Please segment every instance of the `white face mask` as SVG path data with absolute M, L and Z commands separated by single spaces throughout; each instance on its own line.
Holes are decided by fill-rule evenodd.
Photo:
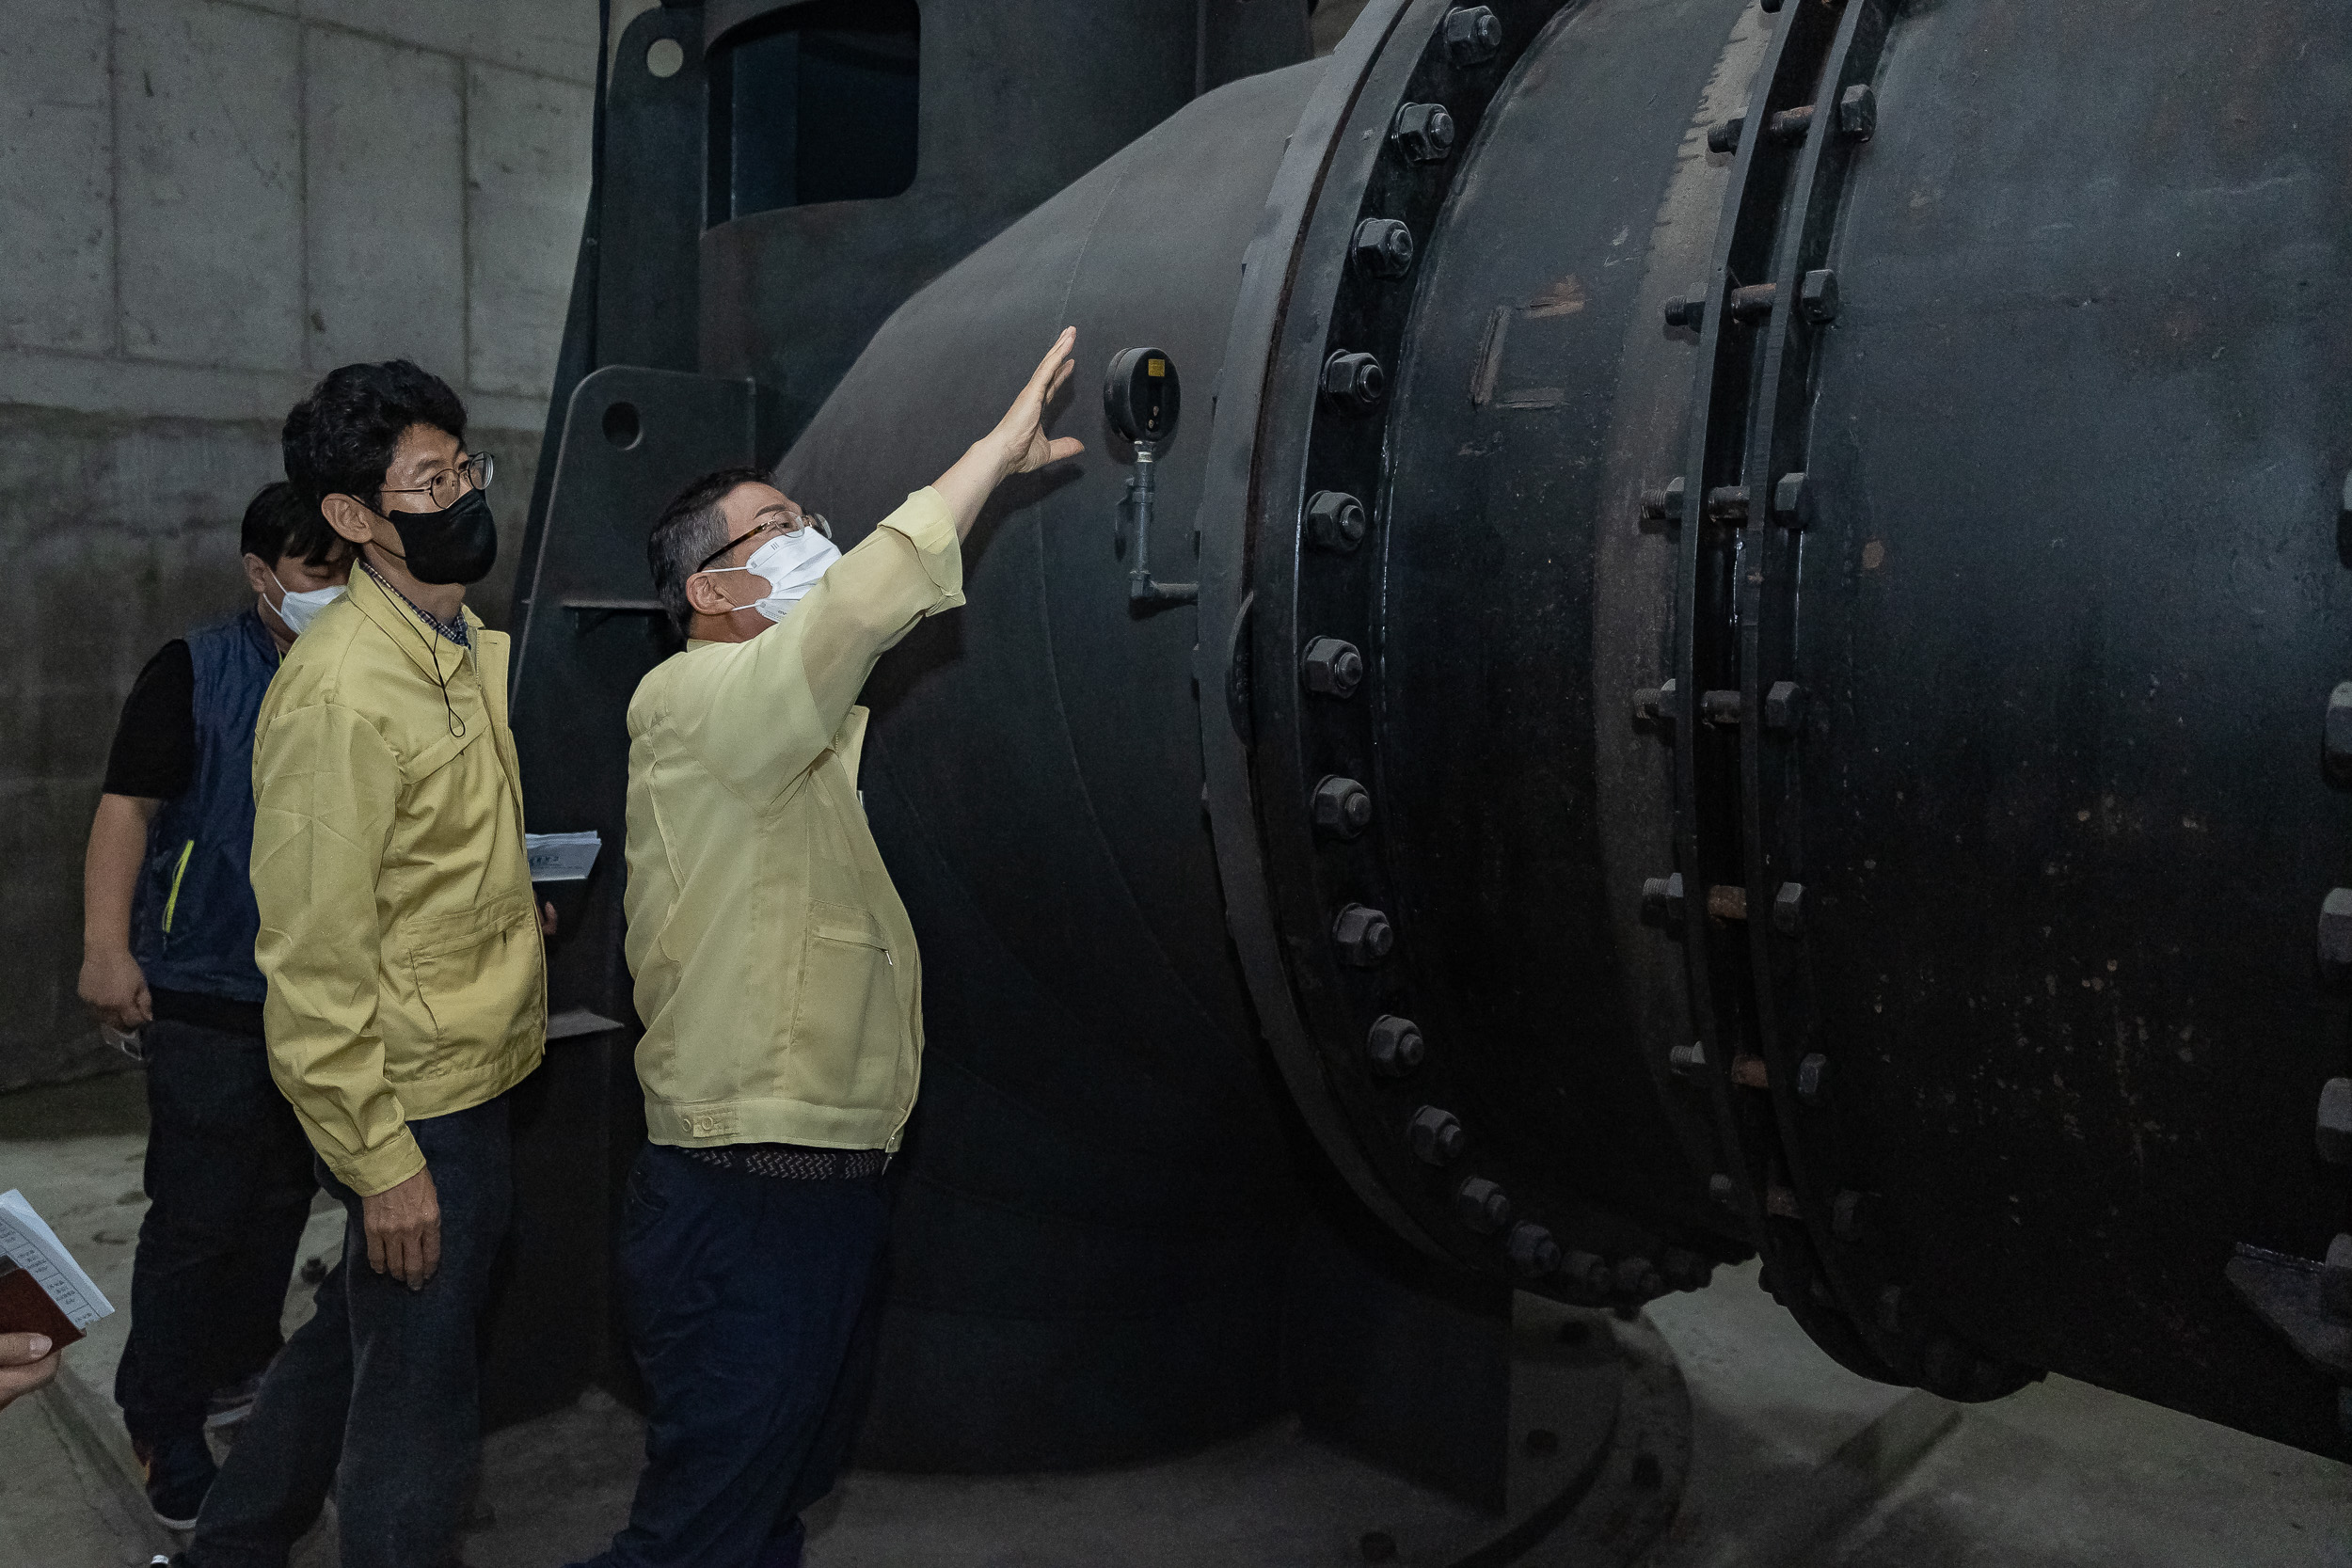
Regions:
M 281 590 L 282 598 L 272 607 L 292 633 L 298 637 L 323 610 L 347 592 L 346 586 L 339 585 L 298 593 L 288 591 L 272 571 L 272 578 Z
M 724 571 L 742 571 L 766 579 L 771 593 L 749 607 L 771 622 L 779 622 L 817 583 L 842 552 L 819 530 L 820 524 L 813 518 L 808 526 L 772 537 L 755 549 L 743 568 L 712 568 L 712 575 Z

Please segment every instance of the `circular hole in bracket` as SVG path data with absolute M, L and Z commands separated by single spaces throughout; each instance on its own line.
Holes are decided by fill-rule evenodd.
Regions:
M 624 450 L 632 449 L 642 440 L 643 431 L 641 417 L 634 404 L 626 401 L 617 401 L 608 405 L 603 415 L 601 424 L 604 436 L 614 446 Z
M 656 78 L 666 79 L 675 75 L 682 69 L 684 62 L 684 48 L 675 39 L 663 38 L 655 40 L 647 49 L 644 62 L 648 72 Z

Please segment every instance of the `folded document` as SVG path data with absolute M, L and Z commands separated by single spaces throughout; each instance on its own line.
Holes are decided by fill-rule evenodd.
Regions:
M 536 882 L 585 879 L 594 864 L 600 848 L 600 834 L 594 831 L 574 832 L 526 834 L 526 847 L 532 881 Z
M 88 1324 L 114 1312 L 112 1306 L 22 1195 L 13 1189 L 0 1195 L 0 1333 L 36 1333 L 47 1335 L 55 1345 L 62 1346 L 83 1338 Z

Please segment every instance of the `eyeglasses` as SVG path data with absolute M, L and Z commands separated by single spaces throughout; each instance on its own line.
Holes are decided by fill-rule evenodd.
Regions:
M 761 541 L 770 536 L 798 531 L 804 527 L 814 527 L 829 539 L 832 535 L 829 521 L 821 515 L 796 512 L 787 519 L 764 521 L 743 534 L 729 540 L 698 562 L 690 576 L 708 569 L 711 563 L 739 546 Z
M 436 510 L 446 510 L 457 501 L 466 486 L 485 492 L 491 485 L 495 470 L 495 458 L 487 452 L 477 452 L 462 458 L 455 467 L 439 472 L 428 485 L 403 489 L 382 489 L 380 496 L 398 494 L 428 494 Z

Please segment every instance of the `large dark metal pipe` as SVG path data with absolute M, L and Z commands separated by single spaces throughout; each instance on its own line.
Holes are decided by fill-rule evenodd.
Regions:
M 2352 605 L 2346 140 L 2352 134 L 2352 11 L 2310 0 L 2235 7 L 2010 0 L 1374 0 L 1336 57 L 1215 93 L 1002 233 L 894 314 L 782 462 L 783 485 L 835 518 L 874 518 L 958 451 L 1055 327 L 1074 321 L 1089 360 L 1149 342 L 1171 353 L 1190 392 L 1184 429 L 1158 452 L 1154 573 L 1200 582 L 1198 607 L 1132 609 L 1115 526 L 1131 459 L 1083 398 L 1062 419 L 1089 453 L 1002 497 L 972 540 L 967 610 L 924 627 L 877 676 L 866 800 L 925 942 L 933 1047 L 897 1326 L 900 1376 L 1033 1377 L 1002 1332 L 950 1325 L 975 1301 L 1000 1324 L 1184 1299 L 1112 1358 L 1177 1324 L 1195 1352 L 1254 1343 L 1244 1299 L 1280 1248 L 1271 1113 L 1244 1086 L 1260 1039 L 1321 1151 L 1395 1232 L 1463 1269 L 1582 1302 L 1636 1303 L 1760 1250 L 1767 1284 L 1833 1355 L 1869 1375 L 1983 1399 L 2056 1370 L 2322 1452 L 2351 1453 L 2352 1244 L 2347 1200 L 2346 1003 L 2352 894 L 2341 895 L 2352 696 L 2332 706 Z M 1099 1205 L 1161 1217 L 1124 1242 L 1092 1245 Z M 1248 1405 L 1219 1393 L 1196 1407 L 1200 1433 Z M 1087 1409 L 1083 1389 L 1046 1386 L 1038 1412 Z

